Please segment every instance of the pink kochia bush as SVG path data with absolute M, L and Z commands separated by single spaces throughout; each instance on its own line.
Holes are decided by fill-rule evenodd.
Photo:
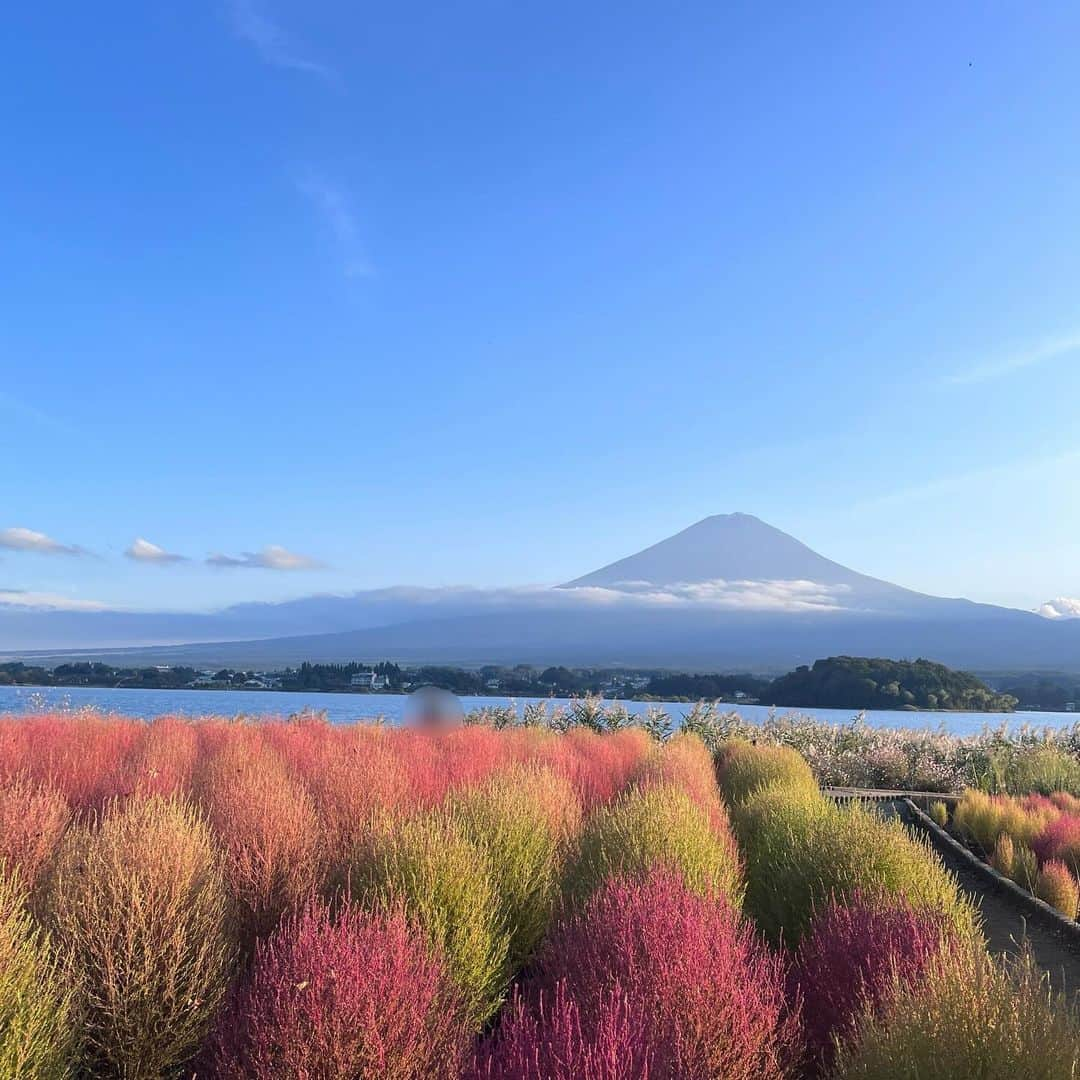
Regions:
M 915 911 L 896 898 L 875 899 L 858 894 L 845 904 L 831 903 L 817 915 L 799 947 L 791 984 L 801 1002 L 803 1031 L 807 1055 L 807 1071 L 813 1076 L 832 1062 L 837 1042 L 849 1039 L 864 1010 L 880 1011 L 898 982 L 911 986 L 932 962 L 954 947 L 946 919 L 928 911 Z
M 428 1080 L 450 1080 L 458 1076 L 467 1033 L 457 997 L 441 965 L 400 914 L 377 917 L 347 904 L 334 919 L 326 906 L 315 902 L 286 920 L 275 935 L 259 945 L 252 970 L 226 1009 L 211 1044 L 212 1074 L 223 1080 Z
M 1075 876 L 1080 876 L 1080 817 L 1069 813 L 1064 813 L 1050 821 L 1032 842 L 1031 846 L 1041 864 L 1054 860 L 1061 860 Z
M 728 1080 L 766 1080 L 782 1076 L 791 1052 L 793 1021 L 786 1011 L 783 963 L 760 942 L 724 896 L 701 896 L 689 890 L 677 874 L 657 867 L 645 878 L 613 878 L 590 899 L 582 912 L 555 929 L 542 950 L 533 982 L 510 1010 L 497 1034 L 479 1052 L 476 1075 L 507 1080 L 567 1080 L 585 1076 L 606 1080 L 645 1076 L 681 1080 L 720 1076 Z

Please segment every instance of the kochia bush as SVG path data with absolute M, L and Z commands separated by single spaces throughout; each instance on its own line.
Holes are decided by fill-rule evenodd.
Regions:
M 963 938 L 974 936 L 974 915 L 969 903 L 961 898 L 954 880 L 926 843 L 911 838 L 899 821 L 887 822 L 858 806 L 839 807 L 806 788 L 779 785 L 759 791 L 734 811 L 733 821 L 748 865 L 747 907 L 771 941 L 797 945 L 817 909 L 833 899 L 843 901 L 859 893 L 904 898 L 915 910 L 942 911 Z
M 790 1047 L 791 1028 L 786 1014 L 783 969 L 779 958 L 758 941 L 724 894 L 703 895 L 690 889 L 678 873 L 659 866 L 643 877 L 621 877 L 608 881 L 578 914 L 553 931 L 539 959 L 539 984 L 550 993 L 562 985 L 591 1031 L 600 1023 L 610 989 L 618 989 L 643 1020 L 647 1047 L 678 1076 L 765 1080 L 782 1075 Z
M 740 907 L 745 887 L 739 854 L 728 830 L 718 831 L 712 818 L 684 790 L 667 784 L 631 790 L 610 805 L 596 810 L 586 822 L 577 857 L 568 872 L 567 893 L 572 903 L 582 903 L 608 879 L 616 875 L 643 877 L 659 864 L 679 874 L 690 889 L 701 894 L 724 895 L 735 908 Z
M 246 951 L 252 947 L 256 938 L 272 931 L 283 913 L 314 891 L 320 862 L 320 832 L 314 806 L 305 788 L 287 774 L 278 756 L 264 744 L 237 741 L 228 743 L 208 765 L 199 787 L 201 798 L 224 851 L 226 878 L 234 905 L 234 922 L 239 942 Z
M 808 1069 L 815 1074 L 831 1062 L 837 1041 L 849 1041 L 859 1018 L 867 1009 L 877 1014 L 888 1000 L 898 981 L 904 986 L 913 985 L 925 969 L 956 944 L 948 922 L 937 913 L 913 910 L 903 899 L 887 900 L 857 895 L 845 904 L 832 902 L 816 915 L 797 952 L 793 983 L 802 1005 L 802 1021 Z
M 322 1077 L 355 1080 L 452 1080 L 458 1075 L 467 1034 L 456 993 L 443 968 L 399 912 L 382 918 L 346 905 L 334 920 L 326 906 L 315 903 L 284 920 L 276 934 L 258 945 L 253 968 L 220 1019 L 209 1054 L 217 1080 L 282 1080 L 286 1078 Z
M 46 784 L 35 782 L 25 775 L 17 775 L 0 782 L 0 862 L 18 874 L 26 888 L 32 891 L 53 855 L 68 825 L 71 815 L 67 802 L 59 791 Z
M 226 895 L 219 860 L 209 828 L 198 814 L 183 802 L 155 798 L 108 805 L 99 825 L 86 824 L 69 831 L 61 845 L 42 903 L 58 952 L 66 958 L 81 1017 L 84 1060 L 89 1069 L 136 1080 L 156 1080 L 186 1062 L 204 1038 L 228 983 L 230 956 L 225 933 Z
M 1067 1080 L 1080 1072 L 1080 1025 L 1073 1007 L 1060 997 L 1050 996 L 1045 981 L 1026 962 L 1006 971 L 983 950 L 961 950 L 941 964 L 931 964 L 914 986 L 898 983 L 887 1007 L 880 1013 L 867 1012 L 860 1018 L 854 1038 L 839 1053 L 833 1080 L 965 1080 L 1014 1080 L 1017 1076 L 1037 1080 Z
M 580 808 L 570 782 L 550 771 L 516 767 L 493 774 L 487 781 L 450 796 L 449 812 L 464 834 L 487 855 L 499 902 L 501 922 L 509 930 L 508 961 L 510 972 L 516 971 L 528 961 L 548 927 L 559 893 L 560 876 L 567 842 L 580 826 Z
M 62 973 L 45 937 L 35 926 L 25 907 L 25 897 L 20 882 L 0 865 L 0 1076 L 14 1080 L 60 1080 L 70 1075 L 74 1061 L 75 1035 L 70 996 Z
M 527 1003 L 518 993 L 505 1008 L 497 1032 L 479 1045 L 472 1068 L 465 1073 L 467 1080 L 648 1080 L 653 1077 L 681 1080 L 666 1052 L 668 1048 L 651 1046 L 647 1028 L 648 1019 L 640 1002 L 633 1002 L 618 988 L 604 988 L 599 999 L 599 1008 L 587 1014 L 560 983 L 553 988 L 534 992 Z
M 351 895 L 374 911 L 402 912 L 425 936 L 431 948 L 444 958 L 447 972 L 459 988 L 470 1021 L 477 1030 L 497 1009 L 506 987 L 508 935 L 501 918 L 501 908 L 495 880 L 483 850 L 465 836 L 460 827 L 444 811 L 432 811 L 401 822 L 381 836 L 378 844 L 353 867 L 350 882 Z
M 1049 860 L 1038 873 L 1035 892 L 1038 897 L 1070 919 L 1076 919 L 1080 902 L 1080 887 L 1066 865 L 1058 860 Z
M 813 792 L 818 792 L 818 784 L 806 760 L 795 750 L 789 747 L 772 745 L 755 745 L 740 739 L 733 739 L 725 743 L 717 755 L 716 766 L 720 787 L 730 806 L 744 802 L 758 791 L 769 787 L 782 785 Z

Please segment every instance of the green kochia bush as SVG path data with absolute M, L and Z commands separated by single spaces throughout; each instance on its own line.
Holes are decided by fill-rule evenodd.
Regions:
M 732 739 L 723 746 L 717 756 L 717 772 L 721 790 L 730 805 L 736 805 L 745 801 L 759 790 L 779 784 L 818 792 L 818 785 L 808 763 L 796 750 L 785 746 L 755 745 L 740 739 Z
M 816 910 L 831 899 L 841 901 L 856 894 L 904 899 L 915 910 L 941 911 L 963 938 L 974 935 L 974 916 L 971 907 L 960 897 L 955 882 L 926 844 L 910 838 L 899 821 L 887 822 L 856 805 L 840 807 L 805 787 L 776 786 L 759 791 L 733 812 L 733 821 L 747 864 L 748 887 L 745 905 L 771 941 L 797 945 Z
M 353 897 L 375 911 L 390 913 L 400 910 L 417 927 L 444 962 L 449 975 L 460 990 L 469 1020 L 477 1030 L 496 1012 L 506 988 L 509 933 L 505 926 L 497 885 L 486 854 L 445 811 L 434 810 L 396 824 L 381 838 L 372 854 L 361 857 L 354 867 L 349 881 Z
M 568 839 L 580 823 L 580 806 L 570 782 L 548 770 L 518 767 L 499 772 L 482 784 L 451 795 L 450 813 L 467 838 L 479 846 L 487 856 L 498 894 L 500 918 L 510 934 L 508 946 L 508 964 L 511 975 L 528 961 L 548 927 L 559 893 L 562 864 Z
M 585 825 L 577 858 L 568 875 L 567 894 L 572 903 L 581 903 L 613 875 L 643 877 L 659 864 L 676 872 L 690 889 L 699 894 L 723 894 L 738 909 L 745 889 L 741 864 L 735 843 L 724 819 L 719 825 L 710 812 L 696 804 L 686 791 L 664 783 L 629 791 L 611 805 L 595 811 Z
M 889 1006 L 878 1015 L 865 1013 L 853 1040 L 840 1054 L 832 1077 L 837 1080 L 963 1080 L 976 1077 L 980 1080 L 1073 1080 L 1080 1072 L 1080 1025 L 1075 1011 L 1062 998 L 1049 996 L 1046 984 L 1026 961 L 1006 970 L 980 950 L 967 950 L 932 968 L 913 985 L 897 985 Z
M 74 1055 L 73 1027 L 70 998 L 48 943 L 25 909 L 25 897 L 19 880 L 0 864 L 0 1075 L 7 1080 L 58 1080 L 69 1075 Z

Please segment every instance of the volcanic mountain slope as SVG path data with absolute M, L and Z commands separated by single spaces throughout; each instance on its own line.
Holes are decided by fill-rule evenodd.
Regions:
M 70 612 L 23 612 L 26 648 L 57 655 L 61 649 L 117 660 L 276 667 L 297 662 L 390 659 L 468 664 L 515 662 L 643 666 L 714 670 L 777 670 L 833 654 L 926 657 L 956 666 L 983 670 L 1033 668 L 1080 671 L 1080 621 L 1046 619 L 1032 613 L 922 594 L 851 570 L 822 556 L 790 536 L 748 514 L 711 516 L 667 539 L 556 588 L 456 589 L 391 588 L 346 596 L 311 597 L 282 604 L 244 604 L 207 615 Z M 19 649 L 20 613 L 0 613 L 0 648 Z

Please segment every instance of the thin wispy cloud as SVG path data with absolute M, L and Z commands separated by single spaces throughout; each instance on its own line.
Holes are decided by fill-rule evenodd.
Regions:
M 12 551 L 27 552 L 50 555 L 81 556 L 89 553 L 81 546 L 63 544 L 44 533 L 20 527 L 0 529 L 0 548 Z
M 1014 353 L 996 358 L 944 377 L 944 383 L 961 386 L 975 384 L 1009 376 L 1018 372 L 1080 352 L 1080 333 L 1047 339 Z
M 276 67 L 308 74 L 334 85 L 340 84 L 340 77 L 335 69 L 310 55 L 307 50 L 251 0 L 229 0 L 228 13 L 234 31 L 238 38 L 250 45 L 266 64 Z
M 326 565 L 315 558 L 290 551 L 283 547 L 275 545 L 270 545 L 257 552 L 246 552 L 236 555 L 214 553 L 205 560 L 208 565 L 224 569 L 261 569 L 277 571 L 298 571 L 323 569 Z
M 47 611 L 83 611 L 92 612 L 109 610 L 108 605 L 97 601 L 77 599 L 55 593 L 48 592 L 0 588 L 0 607 Z
M 133 561 L 156 565 L 169 565 L 188 561 L 186 556 L 171 552 L 141 537 L 135 539 L 128 549 L 124 552 L 125 556 Z
M 343 187 L 317 172 L 308 170 L 297 182 L 298 191 L 312 204 L 339 251 L 345 277 L 360 277 L 372 274 L 373 269 L 363 250 L 360 240 L 358 222 L 349 194 Z

